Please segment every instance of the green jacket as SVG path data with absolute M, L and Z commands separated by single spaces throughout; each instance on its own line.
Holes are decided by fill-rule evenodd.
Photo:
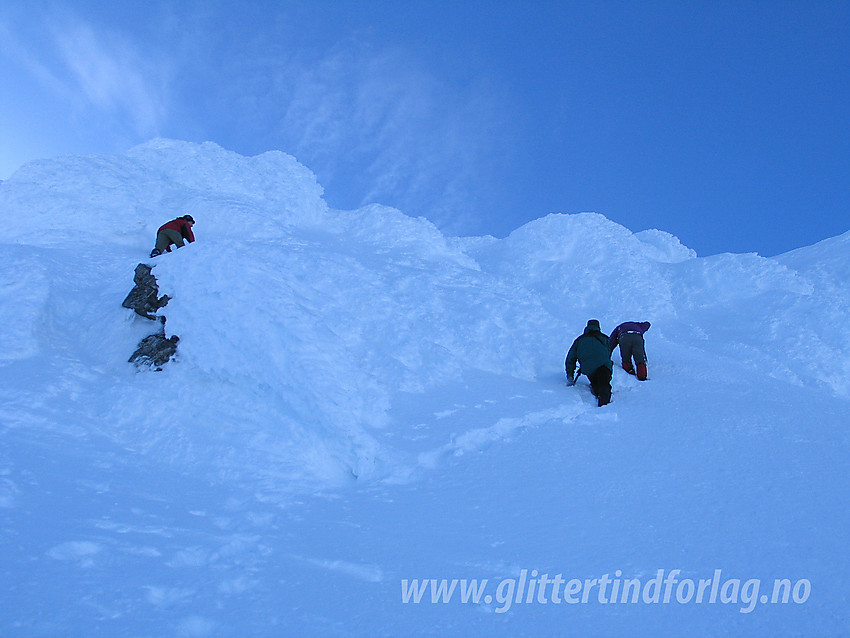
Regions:
M 567 355 L 565 366 L 568 377 L 574 373 L 577 361 L 580 365 L 581 373 L 590 374 L 603 365 L 613 370 L 613 364 L 609 347 L 609 337 L 600 331 L 588 327 L 573 343 Z

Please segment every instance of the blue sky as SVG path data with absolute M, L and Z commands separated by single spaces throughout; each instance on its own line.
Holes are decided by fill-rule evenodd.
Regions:
M 215 143 L 248 156 L 272 149 L 290 152 L 316 173 L 331 206 L 346 209 L 377 201 L 432 220 L 447 233 L 502 236 L 526 222 L 552 212 L 597 211 L 635 231 L 654 227 L 673 233 L 702 256 L 722 252 L 755 252 L 770 256 L 848 231 L 850 227 L 850 122 L 850 2 L 712 2 L 380 1 L 170 2 L 4 0 L 0 8 L 0 179 L 28 160 L 70 153 L 119 152 L 156 136 Z

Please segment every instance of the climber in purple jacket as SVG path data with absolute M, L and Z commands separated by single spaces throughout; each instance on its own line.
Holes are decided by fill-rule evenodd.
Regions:
M 647 322 L 625 322 L 616 327 L 610 335 L 609 344 L 611 352 L 619 345 L 622 361 L 622 367 L 628 374 L 635 374 L 639 380 L 647 380 L 647 375 L 644 333 L 649 330 L 651 323 Z M 637 370 L 632 366 L 633 357 Z

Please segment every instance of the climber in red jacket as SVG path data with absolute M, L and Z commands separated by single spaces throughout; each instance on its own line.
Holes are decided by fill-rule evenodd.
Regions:
M 191 215 L 185 215 L 168 222 L 159 228 L 157 235 L 155 248 L 152 251 L 150 256 L 155 257 L 162 254 L 164 251 L 171 252 L 171 245 L 176 245 L 177 248 L 184 246 L 184 239 L 191 243 L 196 241 L 191 227 L 196 223 Z

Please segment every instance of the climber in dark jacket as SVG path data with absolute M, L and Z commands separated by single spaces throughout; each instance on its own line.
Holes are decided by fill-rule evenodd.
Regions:
M 609 342 L 611 353 L 619 344 L 623 369 L 630 374 L 635 374 L 639 380 L 647 380 L 646 354 L 645 350 L 644 333 L 649 330 L 651 323 L 647 322 L 625 322 L 616 327 L 610 337 Z M 632 366 L 633 357 L 637 370 Z
M 600 407 L 609 403 L 611 399 L 611 383 L 613 364 L 610 356 L 609 337 L 602 333 L 599 322 L 593 319 L 588 321 L 583 334 L 576 339 L 569 350 L 565 363 L 565 368 L 569 385 L 574 385 L 576 381 L 575 372 L 577 361 L 580 365 L 580 374 L 585 374 L 589 378 L 592 392 L 597 398 Z
M 195 222 L 191 215 L 184 215 L 166 223 L 159 228 L 157 235 L 155 248 L 151 252 L 151 257 L 161 255 L 163 251 L 171 252 L 171 245 L 175 245 L 178 248 L 184 246 L 184 238 L 190 243 L 196 241 L 192 229 Z

